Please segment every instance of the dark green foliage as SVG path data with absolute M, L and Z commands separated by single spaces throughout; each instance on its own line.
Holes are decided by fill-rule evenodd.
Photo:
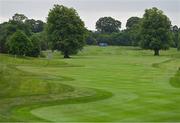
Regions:
M 11 30 L 10 28 L 9 31 L 14 32 L 18 31 L 16 30 L 21 30 L 22 31 L 28 36 L 29 36 L 31 35 L 31 31 L 27 24 L 23 23 L 28 19 L 25 15 L 16 13 L 16 14 L 13 15 L 12 20 L 8 20 L 10 21 L 8 22 L 11 26 Z
M 19 14 L 17 13 L 13 15 L 12 19 L 13 21 L 22 22 L 26 20 L 28 18 L 23 14 Z
M 140 23 L 141 19 L 137 17 L 132 17 L 129 19 L 128 20 L 127 25 L 127 29 L 122 31 L 119 30 L 121 26 L 121 22 L 118 21 L 110 17 L 103 17 L 105 18 L 101 18 L 97 21 L 96 26 L 98 33 L 96 31 L 95 36 L 94 36 L 98 44 L 99 43 L 108 43 L 110 45 L 115 45 L 128 46 L 132 45 L 137 46 L 139 42 L 140 38 L 140 34 L 139 33 L 141 24 L 140 26 Z
M 64 58 L 69 58 L 69 55 L 77 53 L 78 51 L 82 49 L 85 44 L 85 36 L 86 30 L 84 26 L 84 22 L 82 21 L 78 15 L 78 13 L 72 8 L 68 8 L 62 5 L 54 5 L 54 8 L 50 10 L 47 20 L 47 30 L 49 38 L 52 43 L 52 47 L 53 51 L 55 49 L 59 50 L 64 54 Z
M 24 32 L 27 36 L 31 36 L 32 34 L 32 33 L 29 27 L 28 28 L 28 24 L 27 26 L 24 22 L 11 20 L 7 23 L 9 23 L 8 30 L 10 34 L 11 32 L 11 34 L 17 31 L 18 30 L 20 30 Z
M 7 44 L 9 51 L 10 54 L 24 56 L 24 55 L 28 55 L 31 50 L 32 46 L 32 44 L 28 37 L 21 31 L 16 31 L 10 38 L 8 42 L 7 43 Z
M 111 45 L 112 39 L 111 35 L 109 34 L 100 34 L 102 33 L 98 34 L 96 39 L 98 44 L 101 43 L 106 43 L 110 45 Z
M 26 35 L 30 36 L 31 34 L 30 30 L 29 29 L 23 22 L 21 22 L 10 20 L 11 21 L 0 24 L 0 52 L 5 53 L 7 53 L 7 49 L 6 45 L 5 45 L 9 37 L 18 30 L 19 30 L 23 31 Z
M 3 23 L 1 24 L 0 25 L 0 52 L 2 53 L 6 53 L 7 52 L 7 48 L 5 44 L 6 42 L 6 40 L 8 36 L 6 35 L 8 35 L 7 32 L 7 27 L 6 29 L 7 23 Z
M 126 24 L 127 29 L 126 30 L 127 35 L 129 36 L 129 40 L 131 41 L 128 41 L 132 43 L 130 44 L 133 46 L 139 46 L 141 35 L 140 36 L 141 27 L 141 23 L 142 19 L 138 17 L 133 17 L 129 18 Z
M 19 14 L 15 14 L 12 18 L 12 20 L 7 21 L 9 22 L 5 22 L 1 24 L 0 25 L 0 52 L 3 53 L 7 53 L 8 51 L 8 50 L 5 44 L 6 44 L 6 43 L 10 36 L 18 30 L 20 30 L 24 32 L 27 36 L 30 36 L 32 34 L 30 28 L 29 30 L 28 24 L 27 26 L 24 22 L 27 17 L 23 16 L 25 15 Z
M 145 49 L 150 49 L 154 50 L 155 54 L 153 55 L 159 55 L 159 50 L 163 49 L 164 50 L 168 49 L 171 43 L 171 35 L 170 31 L 171 23 L 169 19 L 166 15 L 164 15 L 162 11 L 157 9 L 158 8 L 153 8 L 151 9 L 146 9 L 142 20 L 141 33 L 142 40 L 141 41 L 141 47 Z
M 132 27 L 140 22 L 141 18 L 137 17 L 131 17 L 127 20 L 126 27 L 127 29 L 132 28 Z
M 87 34 L 86 43 L 88 45 L 96 45 L 97 43 L 97 41 L 95 37 L 95 33 L 94 33 L 91 31 L 90 30 Z
M 40 46 L 41 50 L 47 50 L 51 47 L 50 46 L 48 39 L 48 35 L 46 31 L 44 31 L 36 34 L 38 37 L 40 41 Z
M 28 19 L 25 21 L 26 26 L 27 25 L 28 25 L 32 32 L 37 33 L 38 32 L 42 32 L 44 28 L 45 23 L 44 22 L 40 20 Z
M 5 45 L 8 44 L 9 39 L 13 34 L 19 30 L 23 32 L 23 33 L 29 37 L 31 37 L 35 32 L 37 37 L 39 38 L 35 39 L 33 37 L 33 42 L 31 43 L 35 43 L 34 47 L 32 49 L 30 54 L 30 52 L 27 54 L 25 55 L 32 56 L 38 56 L 38 55 L 40 51 L 39 46 L 43 48 L 42 49 L 46 50 L 48 48 L 47 39 L 46 33 L 45 35 L 43 31 L 45 24 L 45 23 L 39 20 L 29 19 L 24 15 L 22 14 L 17 14 L 17 13 L 7 22 L 3 22 L 5 23 L 0 24 L 0 52 L 3 53 L 9 53 L 7 52 L 11 50 Z M 37 34 L 38 32 L 43 32 L 38 34 Z M 37 41 L 34 42 L 34 40 L 35 40 Z M 39 44 L 36 43 L 38 42 Z
M 172 31 L 174 32 L 178 32 L 179 30 L 178 26 L 176 25 L 172 27 Z
M 171 32 L 172 30 L 172 34 L 173 44 L 172 46 L 178 49 L 176 50 L 179 50 L 180 48 L 179 49 L 180 45 L 179 47 L 180 43 L 180 32 L 178 26 L 174 25 L 176 26 L 173 26 Z
M 180 31 L 178 34 L 178 39 L 177 50 L 180 51 Z
M 115 18 L 109 17 L 103 17 L 99 19 L 96 23 L 96 28 L 98 31 L 99 32 L 104 33 L 108 33 L 119 32 L 121 27 L 121 22 L 117 20 L 113 19 Z
M 112 40 L 111 38 L 112 42 L 112 45 L 125 46 L 131 46 L 132 42 L 130 38 L 129 34 L 127 30 L 125 30 L 119 33 L 116 33 L 112 34 Z
M 91 45 L 96 45 L 97 43 L 96 39 L 92 36 L 91 35 L 87 37 L 86 40 L 86 44 Z
M 130 46 L 132 43 L 130 38 L 129 35 L 128 31 L 124 30 L 125 31 L 122 31 L 118 33 L 110 33 L 112 34 L 104 33 L 96 33 L 98 32 L 93 33 L 92 37 L 96 42 L 96 44 L 103 43 L 108 43 L 106 44 L 111 45 L 126 46 Z
M 35 57 L 39 56 L 41 51 L 40 38 L 37 34 L 34 34 L 34 35 L 30 37 L 30 39 L 32 43 L 32 47 L 29 53 L 28 52 L 28 56 L 32 56 Z

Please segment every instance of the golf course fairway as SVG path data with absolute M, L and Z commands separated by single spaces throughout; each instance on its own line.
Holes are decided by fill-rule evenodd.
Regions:
M 153 51 L 130 47 L 123 47 L 111 46 L 105 47 L 91 46 L 87 46 L 77 55 L 72 57 L 71 59 L 63 59 L 59 52 L 53 52 L 53 58 L 49 60 L 45 58 L 32 58 L 28 57 L 20 58 L 8 55 L 0 54 L 0 121 L 36 121 L 73 122 L 115 122 L 134 121 L 139 122 L 154 121 L 163 122 L 180 121 L 180 52 L 176 51 L 176 49 L 171 49 L 167 51 L 161 51 L 159 56 L 153 56 Z

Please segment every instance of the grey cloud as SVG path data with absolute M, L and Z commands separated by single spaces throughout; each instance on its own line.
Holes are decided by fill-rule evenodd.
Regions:
M 179 7 L 180 9 L 180 0 L 0 0 L 0 20 L 1 22 L 6 21 L 10 18 L 11 18 L 14 13 L 22 13 L 29 17 L 30 18 L 40 19 L 46 21 L 46 19 L 49 9 L 53 7 L 53 4 L 62 4 L 76 9 L 80 16 L 85 22 L 86 26 L 90 29 L 95 29 L 95 23 L 98 18 L 104 16 L 111 16 L 115 18 L 120 20 L 123 24 L 123 29 L 125 26 L 126 21 L 129 17 L 133 16 L 137 16 L 142 17 L 143 13 L 146 8 L 157 7 L 165 12 L 169 17 L 172 21 L 173 24 L 176 24 L 180 26 Z

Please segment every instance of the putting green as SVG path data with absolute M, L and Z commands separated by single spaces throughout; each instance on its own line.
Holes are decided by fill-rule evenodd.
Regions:
M 59 122 L 61 121 L 78 122 L 82 121 L 91 122 L 99 121 L 104 122 L 135 121 L 180 121 L 180 97 L 179 95 L 180 91 L 179 86 L 180 81 L 178 67 L 180 67 L 180 53 L 173 49 L 161 52 L 161 56 L 157 57 L 153 56 L 151 51 L 139 50 L 138 48 L 126 47 L 97 47 L 94 46 L 90 47 L 86 47 L 82 52 L 70 59 L 63 59 L 59 58 L 57 53 L 54 54 L 54 59 L 48 62 L 44 59 L 16 59 L 16 63 L 11 63 L 12 58 L 8 56 L 0 56 L 5 59 L 0 61 L 6 71 L 19 71 L 18 77 L 23 73 L 27 75 L 18 79 L 22 85 L 18 92 L 16 89 L 6 90 L 9 94 L 4 93 L 4 96 L 14 98 L 21 97 L 20 104 L 9 104 L 14 105 L 10 108 L 4 108 L 4 110 L 0 110 L 0 119 L 4 119 L 6 121 L 55 121 Z M 35 100 L 27 103 L 21 100 Z M 7 78 L 5 77 L 1 82 L 5 81 Z M 4 101 L 0 102 L 0 103 L 5 104 L 5 98 Z M 15 74 L 12 78 L 14 79 Z

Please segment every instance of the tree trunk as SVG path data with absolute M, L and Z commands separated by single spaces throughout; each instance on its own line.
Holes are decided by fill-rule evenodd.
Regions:
M 159 49 L 155 49 L 154 52 L 154 56 L 159 56 Z
M 64 58 L 70 58 L 68 52 L 66 50 L 64 53 Z

